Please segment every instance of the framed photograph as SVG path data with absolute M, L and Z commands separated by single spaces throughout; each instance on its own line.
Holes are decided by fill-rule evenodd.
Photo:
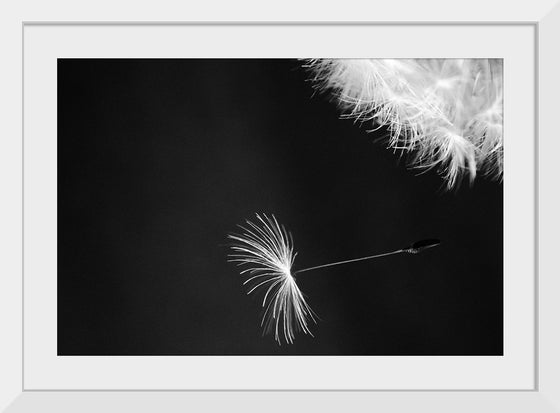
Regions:
M 552 4 L 503 20 L 397 20 L 387 11 L 384 19 L 356 22 L 325 18 L 317 21 L 224 20 L 89 22 L 20 19 L 21 39 L 22 165 L 22 266 L 13 269 L 13 315 L 19 314 L 21 364 L 13 363 L 12 386 L 22 392 L 7 408 L 31 410 L 46 403 L 72 410 L 89 403 L 100 409 L 165 409 L 164 405 L 244 406 L 247 399 L 331 409 L 349 408 L 437 409 L 558 411 L 556 304 L 552 247 L 544 245 L 554 226 L 542 225 L 558 201 L 538 190 L 556 182 L 543 168 L 543 158 L 552 157 L 552 99 L 559 92 L 554 41 L 560 8 Z

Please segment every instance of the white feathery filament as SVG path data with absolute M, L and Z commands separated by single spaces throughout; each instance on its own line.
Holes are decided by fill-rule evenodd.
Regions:
M 370 122 L 377 128 L 384 125 L 389 131 L 388 147 L 411 153 L 411 166 L 422 168 L 437 168 L 446 181 L 449 189 L 459 183 L 462 176 L 467 174 L 473 182 L 478 170 L 496 179 L 501 179 L 503 168 L 502 106 L 503 102 L 503 59 L 309 59 L 305 66 L 311 70 L 316 87 L 331 92 L 341 107 L 343 116 L 364 122 Z
M 241 266 L 248 266 L 240 273 L 248 277 L 243 284 L 248 286 L 248 294 L 264 290 L 264 297 L 262 303 L 264 312 L 261 324 L 265 332 L 274 331 L 275 340 L 280 344 L 282 336 L 286 343 L 293 343 L 296 331 L 301 331 L 312 336 L 309 326 L 309 321 L 315 322 L 314 314 L 297 285 L 292 269 L 296 255 L 293 250 L 293 240 L 291 235 L 283 226 L 279 225 L 273 214 L 271 218 L 266 215 L 256 214 L 257 223 L 246 220 L 247 226 L 240 226 L 243 234 L 231 234 L 227 237 L 234 242 L 231 246 L 233 252 L 229 255 L 229 261 L 234 262 Z

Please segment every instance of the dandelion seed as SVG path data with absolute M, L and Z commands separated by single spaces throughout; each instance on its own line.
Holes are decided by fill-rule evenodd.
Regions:
M 275 339 L 280 345 L 283 338 L 286 343 L 293 343 L 296 332 L 301 331 L 312 336 L 309 326 L 311 322 L 316 323 L 316 315 L 307 303 L 303 294 L 297 285 L 295 275 L 314 270 L 402 253 L 416 254 L 426 249 L 439 245 L 439 241 L 434 239 L 419 241 L 405 248 L 381 254 L 315 266 L 293 271 L 295 256 L 292 235 L 281 225 L 277 221 L 274 215 L 270 216 L 256 214 L 257 223 L 246 220 L 247 226 L 238 226 L 244 231 L 240 234 L 229 234 L 228 238 L 234 242 L 230 247 L 233 252 L 228 255 L 228 261 L 236 263 L 240 266 L 247 266 L 239 273 L 248 277 L 243 284 L 248 286 L 248 294 L 264 291 L 262 305 L 264 312 L 261 324 L 265 332 L 273 331 Z
M 304 65 L 312 71 L 314 84 L 320 89 L 331 91 L 341 107 L 343 116 L 364 122 L 371 122 L 375 127 L 386 126 L 389 132 L 389 147 L 411 153 L 410 166 L 418 168 L 437 168 L 446 181 L 449 189 L 457 185 L 465 174 L 469 176 L 472 183 L 478 171 L 493 178 L 501 180 L 503 171 L 502 96 L 502 72 L 503 64 L 501 59 L 311 59 Z

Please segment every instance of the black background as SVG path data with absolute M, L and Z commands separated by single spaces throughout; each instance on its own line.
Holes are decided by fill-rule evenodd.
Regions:
M 339 118 L 339 111 L 327 96 L 315 94 L 298 60 L 63 60 L 58 60 L 58 354 L 63 355 L 206 355 L 306 354 L 352 355 L 497 355 L 503 353 L 503 185 L 482 178 L 448 193 L 435 170 L 421 175 L 405 168 L 405 161 L 378 142 L 387 132 L 366 133 L 367 128 Z M 227 261 L 226 235 L 257 212 L 273 213 L 293 234 L 298 255 L 294 269 L 398 249 L 422 238 L 440 238 L 443 245 L 418 255 L 400 255 L 301 274 L 297 282 L 321 320 L 313 328 L 314 338 L 299 333 L 293 345 L 278 346 L 272 336 L 261 336 L 259 296 L 246 296 L 237 268 Z

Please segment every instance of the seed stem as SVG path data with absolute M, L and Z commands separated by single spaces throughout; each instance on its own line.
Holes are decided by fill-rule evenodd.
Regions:
M 323 268 L 355 262 L 367 260 L 401 253 L 406 252 L 405 248 L 394 251 L 375 255 L 369 256 L 353 259 L 342 261 L 335 262 L 321 265 L 307 268 L 295 271 L 294 275 L 305 272 L 310 271 L 317 269 Z

